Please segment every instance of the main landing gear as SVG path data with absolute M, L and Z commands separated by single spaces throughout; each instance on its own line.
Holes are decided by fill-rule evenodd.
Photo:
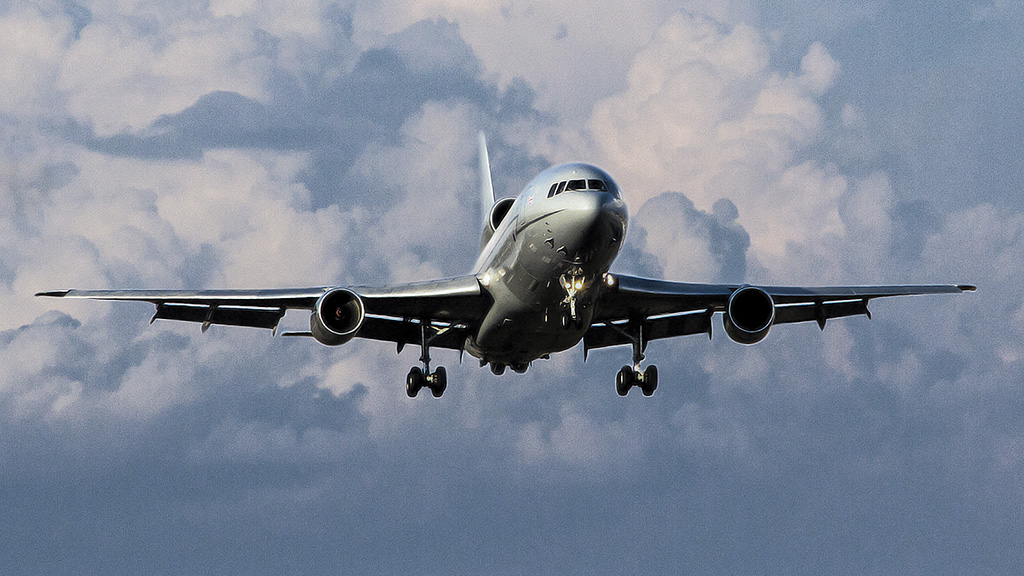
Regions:
M 432 373 L 426 372 L 419 367 L 413 367 L 410 371 L 407 377 L 406 388 L 407 394 L 410 398 L 416 397 L 422 388 L 429 388 L 432 394 L 436 398 L 440 398 L 443 394 L 447 386 L 446 370 L 443 366 L 438 368 Z
M 407 376 L 406 387 L 407 394 L 410 398 L 416 397 L 422 388 L 429 388 L 434 398 L 441 398 L 447 386 L 447 377 L 444 366 L 439 367 L 431 374 L 430 369 L 429 343 L 427 333 L 429 324 L 421 321 L 421 353 L 420 360 L 424 367 L 413 367 Z
M 636 386 L 640 388 L 643 395 L 648 397 L 652 395 L 657 388 L 658 380 L 658 372 L 656 366 L 652 365 L 641 372 L 638 368 L 634 368 L 629 366 L 623 366 L 618 373 L 616 377 L 616 390 L 619 396 L 626 396 L 630 388 Z
M 644 353 L 647 342 L 645 338 L 643 322 L 636 322 L 636 333 L 629 335 L 632 340 L 633 352 L 633 366 L 623 366 L 617 374 L 616 379 L 616 391 L 619 396 L 625 397 L 633 386 L 639 387 L 643 395 L 647 397 L 653 395 L 658 385 L 658 371 L 656 366 L 652 365 L 644 370 L 640 370 L 640 364 L 645 358 Z

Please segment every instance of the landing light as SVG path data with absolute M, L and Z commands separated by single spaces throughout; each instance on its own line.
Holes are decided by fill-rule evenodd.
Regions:
M 615 278 L 610 274 L 605 274 L 605 281 L 608 286 L 614 286 L 615 282 Z
M 575 287 L 576 290 L 581 290 L 583 287 L 583 282 L 578 280 L 577 280 L 574 287 Z
M 485 272 L 487 273 L 484 273 L 481 279 L 481 284 L 485 287 L 489 286 L 489 285 L 491 281 L 491 275 L 489 272 Z

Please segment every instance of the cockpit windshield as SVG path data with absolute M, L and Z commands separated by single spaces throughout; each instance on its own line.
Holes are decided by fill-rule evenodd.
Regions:
M 608 192 L 618 197 L 618 193 L 614 186 L 609 187 L 604 180 L 596 179 L 579 179 L 575 180 L 562 181 L 551 185 L 548 192 L 549 198 L 560 194 L 567 191 L 584 190 L 590 190 Z

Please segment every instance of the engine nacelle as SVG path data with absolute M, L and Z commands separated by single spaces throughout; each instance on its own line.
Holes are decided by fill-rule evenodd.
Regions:
M 756 287 L 746 286 L 740 288 L 733 292 L 728 301 L 723 320 L 726 333 L 733 341 L 743 344 L 754 344 L 762 340 L 766 337 L 775 318 L 775 307 L 773 299 L 765 290 Z
M 489 213 L 483 232 L 481 244 L 481 249 L 487 244 L 508 213 L 515 202 L 515 198 L 507 197 L 498 200 L 492 207 Z
M 313 337 L 323 345 L 335 346 L 343 344 L 351 340 L 361 328 L 365 315 L 364 305 L 360 297 L 350 290 L 342 288 L 335 288 L 325 293 L 317 302 L 310 318 L 310 327 Z

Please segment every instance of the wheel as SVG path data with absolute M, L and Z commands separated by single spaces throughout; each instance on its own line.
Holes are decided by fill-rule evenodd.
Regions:
M 561 316 L 561 325 L 563 329 L 568 330 L 572 326 L 573 322 L 571 316 L 567 313 L 563 312 Z
M 643 373 L 642 382 L 640 386 L 643 395 L 649 397 L 654 393 L 658 385 L 658 374 L 657 367 L 651 364 Z
M 433 382 L 430 387 L 433 397 L 440 398 L 446 389 L 447 385 L 446 369 L 443 367 L 438 367 L 433 375 Z
M 494 375 L 500 376 L 504 373 L 506 369 L 506 365 L 502 363 L 491 363 L 491 370 Z
M 525 373 L 529 367 L 529 363 L 514 363 L 510 365 L 510 366 L 515 373 L 521 374 Z
M 411 398 L 416 397 L 423 385 L 424 379 L 422 370 L 418 367 L 413 367 L 410 371 L 407 377 L 407 395 Z
M 619 396 L 624 397 L 628 394 L 629 389 L 634 385 L 634 374 L 631 368 L 627 366 L 623 366 L 621 370 L 617 373 L 616 380 L 616 391 Z

